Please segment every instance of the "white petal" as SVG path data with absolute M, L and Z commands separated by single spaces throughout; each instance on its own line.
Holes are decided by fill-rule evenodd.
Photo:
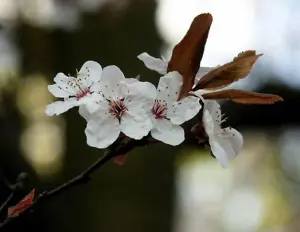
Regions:
M 156 94 L 157 95 L 155 86 L 149 82 L 142 82 L 138 81 L 136 82 L 135 82 L 128 84 L 129 96 L 132 95 L 139 95 L 142 97 L 144 97 L 154 99 L 156 98 Z
M 104 108 L 100 106 L 103 104 L 108 105 L 107 100 L 103 99 L 104 98 L 100 95 L 95 94 L 91 95 L 87 95 L 84 97 L 80 99 L 79 98 L 78 105 L 85 105 L 87 110 L 91 113 L 93 113 L 99 109 L 100 108 Z M 106 106 L 105 108 L 107 108 Z
M 121 70 L 116 66 L 114 65 L 110 65 L 112 66 L 108 66 L 103 69 L 99 84 L 99 86 L 102 92 L 107 99 L 111 99 L 124 98 L 124 94 L 126 93 L 126 86 L 124 82 L 125 81 L 125 77 Z M 121 83 L 123 80 L 123 84 Z
M 85 132 L 87 139 L 87 144 L 90 146 L 100 148 L 105 148 L 112 144 L 114 142 L 115 142 L 118 137 L 120 133 L 120 129 L 118 120 L 115 118 L 108 116 L 107 116 L 104 111 L 101 117 L 93 117 L 88 121 L 87 126 L 85 130 Z
M 138 140 L 147 135 L 148 135 L 149 132 L 153 127 L 152 121 L 147 113 L 144 109 L 140 107 L 135 107 L 137 108 L 132 108 L 125 112 L 121 119 L 121 131 L 126 135 L 131 138 Z
M 59 87 L 57 84 L 52 84 L 54 85 L 48 85 L 48 89 L 50 93 L 52 93 L 53 96 L 60 98 L 64 98 L 69 96 L 70 94 L 66 91 Z
M 200 67 L 195 77 L 195 82 L 194 80 L 195 85 L 197 84 L 202 77 L 203 76 L 207 73 L 213 69 L 213 67 Z
M 209 137 L 209 144 L 210 142 L 212 152 L 221 163 L 223 167 L 227 167 L 229 161 L 235 158 L 240 153 L 243 143 L 243 138 L 241 134 L 239 132 L 234 129 L 227 128 L 221 131 L 223 132 L 217 135 Z
M 94 61 L 89 61 L 85 62 L 78 73 L 78 78 L 82 78 L 86 77 L 87 78 L 85 83 L 86 87 L 90 87 L 94 82 L 98 82 L 100 79 L 101 74 L 102 72 L 102 68 L 100 64 Z
M 60 88 L 69 93 L 69 95 L 76 95 L 76 89 L 74 89 L 71 84 L 75 82 L 75 78 L 70 76 L 66 76 L 66 75 L 60 72 L 54 77 L 54 81 Z
M 172 128 L 172 122 L 171 124 L 170 120 L 166 119 L 157 119 L 155 122 L 155 128 L 159 130 L 160 131 L 164 131 L 171 130 Z
M 234 152 L 234 156 L 235 156 L 239 155 L 243 145 L 243 137 L 241 133 L 235 129 L 233 128 L 229 128 L 229 127 L 222 130 L 221 135 L 223 138 L 223 139 L 227 140 L 230 144 L 235 153 Z
M 87 109 L 85 105 L 81 105 L 80 107 L 79 105 L 79 115 L 83 117 L 86 121 L 89 121 L 91 119 L 92 115 Z
M 157 93 L 156 89 L 154 85 L 148 82 L 139 82 L 139 81 L 128 85 L 128 94 L 124 102 L 128 108 L 135 107 L 142 107 L 145 109 L 151 109 L 153 105 L 156 98 Z
M 58 84 L 62 83 L 66 84 L 69 80 L 70 81 L 74 79 L 74 77 L 68 76 L 67 77 L 64 73 L 60 72 L 54 77 L 54 82 Z
M 125 81 L 127 84 L 130 84 L 139 82 L 140 81 L 136 78 L 126 78 Z
M 170 118 L 171 122 L 174 124 L 179 125 L 191 119 L 198 113 L 202 106 L 199 102 L 199 98 L 192 96 L 188 96 L 178 102 L 174 102 L 171 107 L 169 106 L 168 105 L 167 117 Z
M 91 90 L 89 91 L 93 94 L 100 94 L 102 90 L 100 81 L 96 82 L 94 82 L 89 89 Z
M 99 103 L 93 102 L 89 102 L 84 104 L 86 108 L 89 112 L 89 113 L 93 113 L 97 111 L 101 106 L 100 107 Z
M 183 80 L 182 77 L 179 72 L 175 71 L 171 72 L 170 72 L 164 76 L 160 78 L 160 79 L 157 90 L 157 99 L 163 101 L 164 101 L 168 104 L 178 100 L 178 98 L 182 84 Z
M 203 123 L 205 130 L 205 131 L 209 137 L 213 136 L 215 132 L 215 123 L 209 111 L 208 110 L 204 110 L 203 113 L 203 118 L 202 116 Z
M 226 142 L 225 145 L 222 141 L 222 139 L 218 139 L 213 137 L 210 137 L 209 140 L 211 150 L 213 154 L 216 158 L 221 164 L 223 168 L 224 168 L 228 167 L 229 159 L 229 155 L 232 151 Z
M 50 116 L 57 115 L 61 114 L 67 111 L 73 107 L 78 105 L 78 103 L 77 101 L 72 99 L 67 99 L 69 100 L 61 101 L 57 101 L 46 106 L 46 110 L 45 111 L 46 115 Z
M 146 67 L 159 73 L 165 75 L 167 72 L 168 61 L 165 61 L 161 59 L 155 58 L 151 56 L 147 53 L 144 52 L 137 56 L 138 59 L 144 62 L 144 63 Z
M 206 100 L 208 101 L 204 101 L 204 111 L 206 111 L 210 114 L 204 113 L 205 114 L 203 118 L 204 125 L 206 125 L 208 123 L 213 123 L 215 127 L 218 127 L 220 124 L 222 120 L 221 107 L 217 101 L 211 100 Z M 208 116 L 209 115 L 211 116 Z
M 174 146 L 178 145 L 184 141 L 185 137 L 183 128 L 177 125 L 175 125 L 171 124 L 171 122 L 166 120 L 164 123 L 166 124 L 164 126 L 159 124 L 159 127 L 155 127 L 155 128 L 151 130 L 151 133 L 152 137 L 167 144 Z M 159 121 L 161 120 L 156 120 Z
M 79 107 L 79 114 L 88 121 L 91 117 L 93 115 L 98 115 L 100 114 L 96 111 L 101 111 L 100 115 L 104 112 L 102 111 L 108 112 L 109 110 L 109 106 L 107 101 L 101 98 L 99 99 L 94 99 L 93 96 L 87 96 L 84 98 L 80 99 L 78 103 Z

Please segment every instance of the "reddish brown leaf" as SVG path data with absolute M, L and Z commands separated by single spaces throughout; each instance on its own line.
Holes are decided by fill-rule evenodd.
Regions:
M 173 71 L 178 71 L 183 77 L 183 83 L 180 94 L 179 100 L 190 92 L 194 83 L 195 76 L 198 71 L 201 62 L 205 47 L 206 42 L 209 32 L 210 27 L 213 19 L 211 14 L 207 13 L 205 14 L 201 14 L 195 17 L 189 29 L 183 39 L 174 47 L 171 58 L 168 64 L 168 72 Z
M 8 208 L 8 217 L 13 217 L 17 216 L 24 210 L 29 206 L 32 204 L 35 194 L 35 189 L 33 189 L 29 194 L 24 197 L 21 201 L 14 206 Z
M 197 84 L 194 90 L 203 89 L 212 89 L 221 88 L 226 86 L 234 82 L 247 76 L 250 71 L 251 71 L 252 67 L 256 61 L 262 54 L 257 55 L 255 51 L 249 50 L 250 51 L 245 51 L 238 54 L 238 56 L 234 58 L 232 62 L 227 63 L 212 70 L 204 75 Z
M 256 51 L 254 50 L 249 50 L 241 52 L 237 55 L 238 56 L 234 58 L 233 61 L 235 61 L 245 58 L 249 57 L 256 56 Z
M 119 155 L 114 158 L 113 159 L 114 163 L 116 163 L 116 164 L 121 166 L 125 164 L 126 160 L 128 154 L 124 154 L 126 155 Z
M 241 90 L 231 89 L 227 89 L 229 90 L 225 90 L 209 93 L 203 94 L 203 98 L 206 99 L 228 99 L 238 103 L 247 104 L 271 104 L 278 101 L 282 101 L 283 100 L 280 96 L 271 94 L 266 94 L 260 93 Z

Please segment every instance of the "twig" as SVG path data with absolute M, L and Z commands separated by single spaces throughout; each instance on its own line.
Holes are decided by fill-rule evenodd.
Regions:
M 4 209 L 6 208 L 13 197 L 14 196 L 14 192 L 11 192 L 11 193 L 5 202 L 1 205 L 0 210 L 0 216 L 2 214 Z
M 90 174 L 91 174 L 103 165 L 113 157 L 113 152 L 106 151 L 104 155 L 100 158 L 93 164 L 80 174 L 72 179 L 57 187 L 51 190 L 45 191 L 44 193 L 40 194 L 39 198 L 51 197 L 57 195 L 63 191 L 64 191 L 74 186 L 75 185 L 79 185 L 85 182 L 86 180 L 87 182 Z
M 35 199 L 33 203 L 24 210 L 21 213 L 14 217 L 8 217 L 0 224 L 0 228 L 4 227 L 5 226 L 9 223 L 30 211 L 35 207 L 41 202 L 44 201 L 49 198 L 59 194 L 63 192 L 63 191 L 71 188 L 77 185 L 84 183 L 84 180 L 88 180 L 88 175 L 92 173 L 99 168 L 109 160 L 113 157 L 111 152 L 106 152 L 102 157 L 97 160 L 94 164 L 87 168 L 87 169 L 77 176 L 59 186 L 54 188 L 50 190 L 44 191 L 43 193 L 39 194 L 37 198 Z
M 0 177 L 4 183 L 6 187 L 10 190 L 11 190 L 11 192 L 9 196 L 6 200 L 0 207 L 0 215 L 2 214 L 5 209 L 6 208 L 13 197 L 14 196 L 14 192 L 15 192 L 7 178 L 6 178 L 2 169 L 1 167 L 0 169 Z
M 112 158 L 118 155 L 124 154 L 128 152 L 134 148 L 134 147 L 144 145 L 148 143 L 147 138 L 138 141 L 132 140 L 128 138 L 123 138 L 117 145 L 113 146 L 110 150 L 106 150 L 103 156 L 81 173 L 75 177 L 59 186 L 54 188 L 50 190 L 44 191 L 43 193 L 39 194 L 37 198 L 33 202 L 33 203 L 17 215 L 13 217 L 8 217 L 0 224 L 0 228 L 1 228 L 28 212 L 29 212 L 41 202 L 51 197 L 58 195 L 64 191 L 72 188 L 75 186 L 83 184 L 89 181 L 89 176 L 101 167 L 108 161 Z

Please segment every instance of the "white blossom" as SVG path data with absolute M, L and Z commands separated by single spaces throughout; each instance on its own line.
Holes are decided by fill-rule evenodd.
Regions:
M 140 82 L 134 78 L 126 79 L 125 78 L 121 70 L 115 66 L 108 66 L 103 69 L 98 86 L 97 93 L 100 97 L 96 102 L 98 109 L 92 113 L 84 107 L 80 107 L 79 113 L 87 120 L 87 126 L 85 130 L 88 145 L 99 148 L 104 148 L 112 144 L 119 136 L 121 132 L 131 138 L 138 140 L 147 135 L 152 128 L 153 125 L 148 113 L 151 109 L 154 100 L 156 96 L 156 88 L 151 83 L 145 82 Z
M 147 68 L 155 71 L 163 75 L 167 74 L 167 69 L 169 61 L 153 57 L 148 54 L 149 53 L 144 52 L 137 56 L 137 58 L 143 62 Z M 200 67 L 195 77 L 195 79 L 194 83 L 196 84 L 201 78 L 201 77 L 212 69 L 211 67 Z
M 177 102 L 182 84 L 182 77 L 177 71 L 173 71 L 160 78 L 157 90 L 157 96 L 151 111 L 151 116 L 153 123 L 153 128 L 151 132 L 152 137 L 163 142 L 174 146 L 179 144 L 183 142 L 185 137 L 183 128 L 180 125 L 186 121 L 194 117 L 198 112 L 201 108 L 198 98 L 193 96 L 189 96 Z
M 47 106 L 45 112 L 49 116 L 58 115 L 65 112 L 70 109 L 76 106 L 85 105 L 92 111 L 94 105 L 92 100 L 92 96 L 99 81 L 102 70 L 101 65 L 94 61 L 88 61 L 83 64 L 80 70 L 77 74 L 76 77 L 68 76 L 62 73 L 57 74 L 54 79 L 55 84 L 48 86 L 48 90 L 56 97 L 63 98 L 63 100 L 52 103 Z
M 240 152 L 243 145 L 243 138 L 240 132 L 230 127 L 222 129 L 221 125 L 224 120 L 222 120 L 221 109 L 220 105 L 216 101 L 208 100 L 204 102 L 203 118 L 203 122 L 206 133 L 208 136 L 211 151 L 225 169 L 228 165 L 229 161 L 236 157 Z

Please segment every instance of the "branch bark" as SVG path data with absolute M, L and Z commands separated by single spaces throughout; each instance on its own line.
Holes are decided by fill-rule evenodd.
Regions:
M 0 216 L 4 210 L 5 209 L 6 209 L 9 203 L 13 197 L 14 196 L 14 192 L 11 192 L 11 193 L 5 202 L 1 205 L 0 210 Z
M 148 139 L 146 138 L 138 141 L 127 138 L 123 138 L 122 140 L 117 143 L 109 149 L 105 151 L 103 156 L 101 157 L 94 163 L 78 175 L 62 184 L 52 189 L 45 191 L 38 195 L 38 196 L 33 202 L 33 203 L 16 216 L 12 217 L 8 217 L 0 224 L 0 228 L 2 228 L 26 213 L 31 212 L 37 205 L 46 200 L 50 198 L 58 195 L 69 189 L 71 189 L 76 186 L 84 184 L 90 181 L 90 175 L 100 168 L 112 158 L 118 155 L 127 153 L 137 146 L 142 146 L 148 144 Z

